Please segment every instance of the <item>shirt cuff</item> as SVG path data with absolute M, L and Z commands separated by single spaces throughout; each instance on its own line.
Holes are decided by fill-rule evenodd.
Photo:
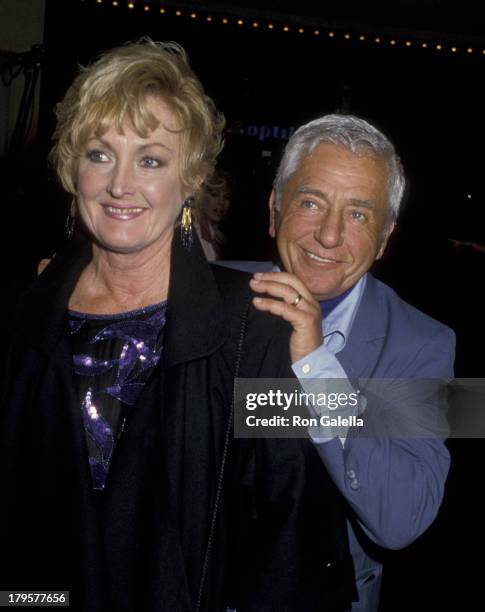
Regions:
M 348 379 L 345 371 L 336 357 L 322 344 L 321 346 L 292 365 L 292 369 L 298 379 L 303 391 L 307 394 L 322 397 L 320 394 L 343 393 L 356 393 Z M 307 407 L 311 417 L 316 418 L 319 423 L 317 427 L 308 427 L 309 436 L 315 444 L 322 444 L 338 437 L 344 446 L 349 426 L 340 425 L 336 426 L 332 424 L 324 425 L 329 420 L 337 421 L 339 417 L 346 419 L 352 416 L 357 416 L 364 408 L 359 409 L 359 405 L 352 406 L 348 405 L 331 408 L 327 406 L 308 403 Z
M 347 378 L 345 371 L 336 357 L 326 347 L 323 342 L 319 347 L 292 365 L 292 369 L 298 379 L 311 378 Z

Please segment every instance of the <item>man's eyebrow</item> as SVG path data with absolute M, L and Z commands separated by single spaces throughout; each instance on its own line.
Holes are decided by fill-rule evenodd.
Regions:
M 296 190 L 295 195 L 299 195 L 301 194 L 308 195 L 312 195 L 324 200 L 328 200 L 328 195 L 324 192 L 316 188 L 309 187 L 305 186 L 301 186 Z
M 311 187 L 305 186 L 301 186 L 296 190 L 295 195 L 312 195 L 326 201 L 328 200 L 328 194 L 319 189 Z M 350 198 L 349 201 L 349 205 L 368 209 L 369 210 L 375 210 L 375 203 L 371 201 L 367 200 L 363 200 L 356 198 Z
M 370 210 L 374 210 L 375 208 L 375 203 L 371 201 L 367 200 L 362 200 L 354 198 L 353 198 L 349 200 L 349 204 L 353 206 L 365 208 Z

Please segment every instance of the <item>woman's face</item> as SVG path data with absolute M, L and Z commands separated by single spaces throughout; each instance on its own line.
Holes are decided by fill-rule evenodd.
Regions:
M 161 123 L 147 138 L 142 138 L 126 124 L 121 135 L 114 126 L 98 138 L 93 134 L 84 147 L 77 171 L 77 198 L 80 214 L 86 226 L 98 243 L 108 250 L 120 253 L 136 253 L 151 246 L 162 246 L 170 244 L 174 226 L 186 195 L 179 176 L 180 164 L 180 134 L 173 131 L 179 127 L 173 113 L 160 99 L 150 98 L 147 105 Z
M 229 209 L 230 201 L 228 197 L 220 194 L 213 195 L 208 192 L 203 195 L 202 208 L 206 215 L 212 223 L 218 224 L 224 219 Z

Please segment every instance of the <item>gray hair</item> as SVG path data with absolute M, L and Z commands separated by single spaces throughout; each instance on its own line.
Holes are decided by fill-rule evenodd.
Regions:
M 311 154 L 319 144 L 328 143 L 344 147 L 357 155 L 377 157 L 384 159 L 387 163 L 388 169 L 388 196 L 389 216 L 388 223 L 392 223 L 397 218 L 405 187 L 405 178 L 403 168 L 400 160 L 393 145 L 385 135 L 363 119 L 351 115 L 329 114 L 312 121 L 300 127 L 292 136 L 287 144 L 277 172 L 274 184 L 276 210 L 280 208 L 283 189 L 287 182 L 302 162 L 304 158 Z

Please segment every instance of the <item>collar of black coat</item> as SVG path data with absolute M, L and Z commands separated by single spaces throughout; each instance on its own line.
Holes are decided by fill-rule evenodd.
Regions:
M 179 236 L 179 232 L 175 231 L 172 245 L 170 281 L 166 327 L 164 341 L 164 362 L 169 366 L 211 354 L 224 342 L 228 334 L 227 318 L 212 270 L 207 262 L 197 239 L 189 252 L 182 246 Z M 91 259 L 91 241 L 80 231 L 77 236 L 69 241 L 58 253 L 44 272 L 21 294 L 16 311 L 16 327 L 27 342 L 46 354 L 52 354 L 68 328 L 68 305 L 69 299 L 83 270 Z

